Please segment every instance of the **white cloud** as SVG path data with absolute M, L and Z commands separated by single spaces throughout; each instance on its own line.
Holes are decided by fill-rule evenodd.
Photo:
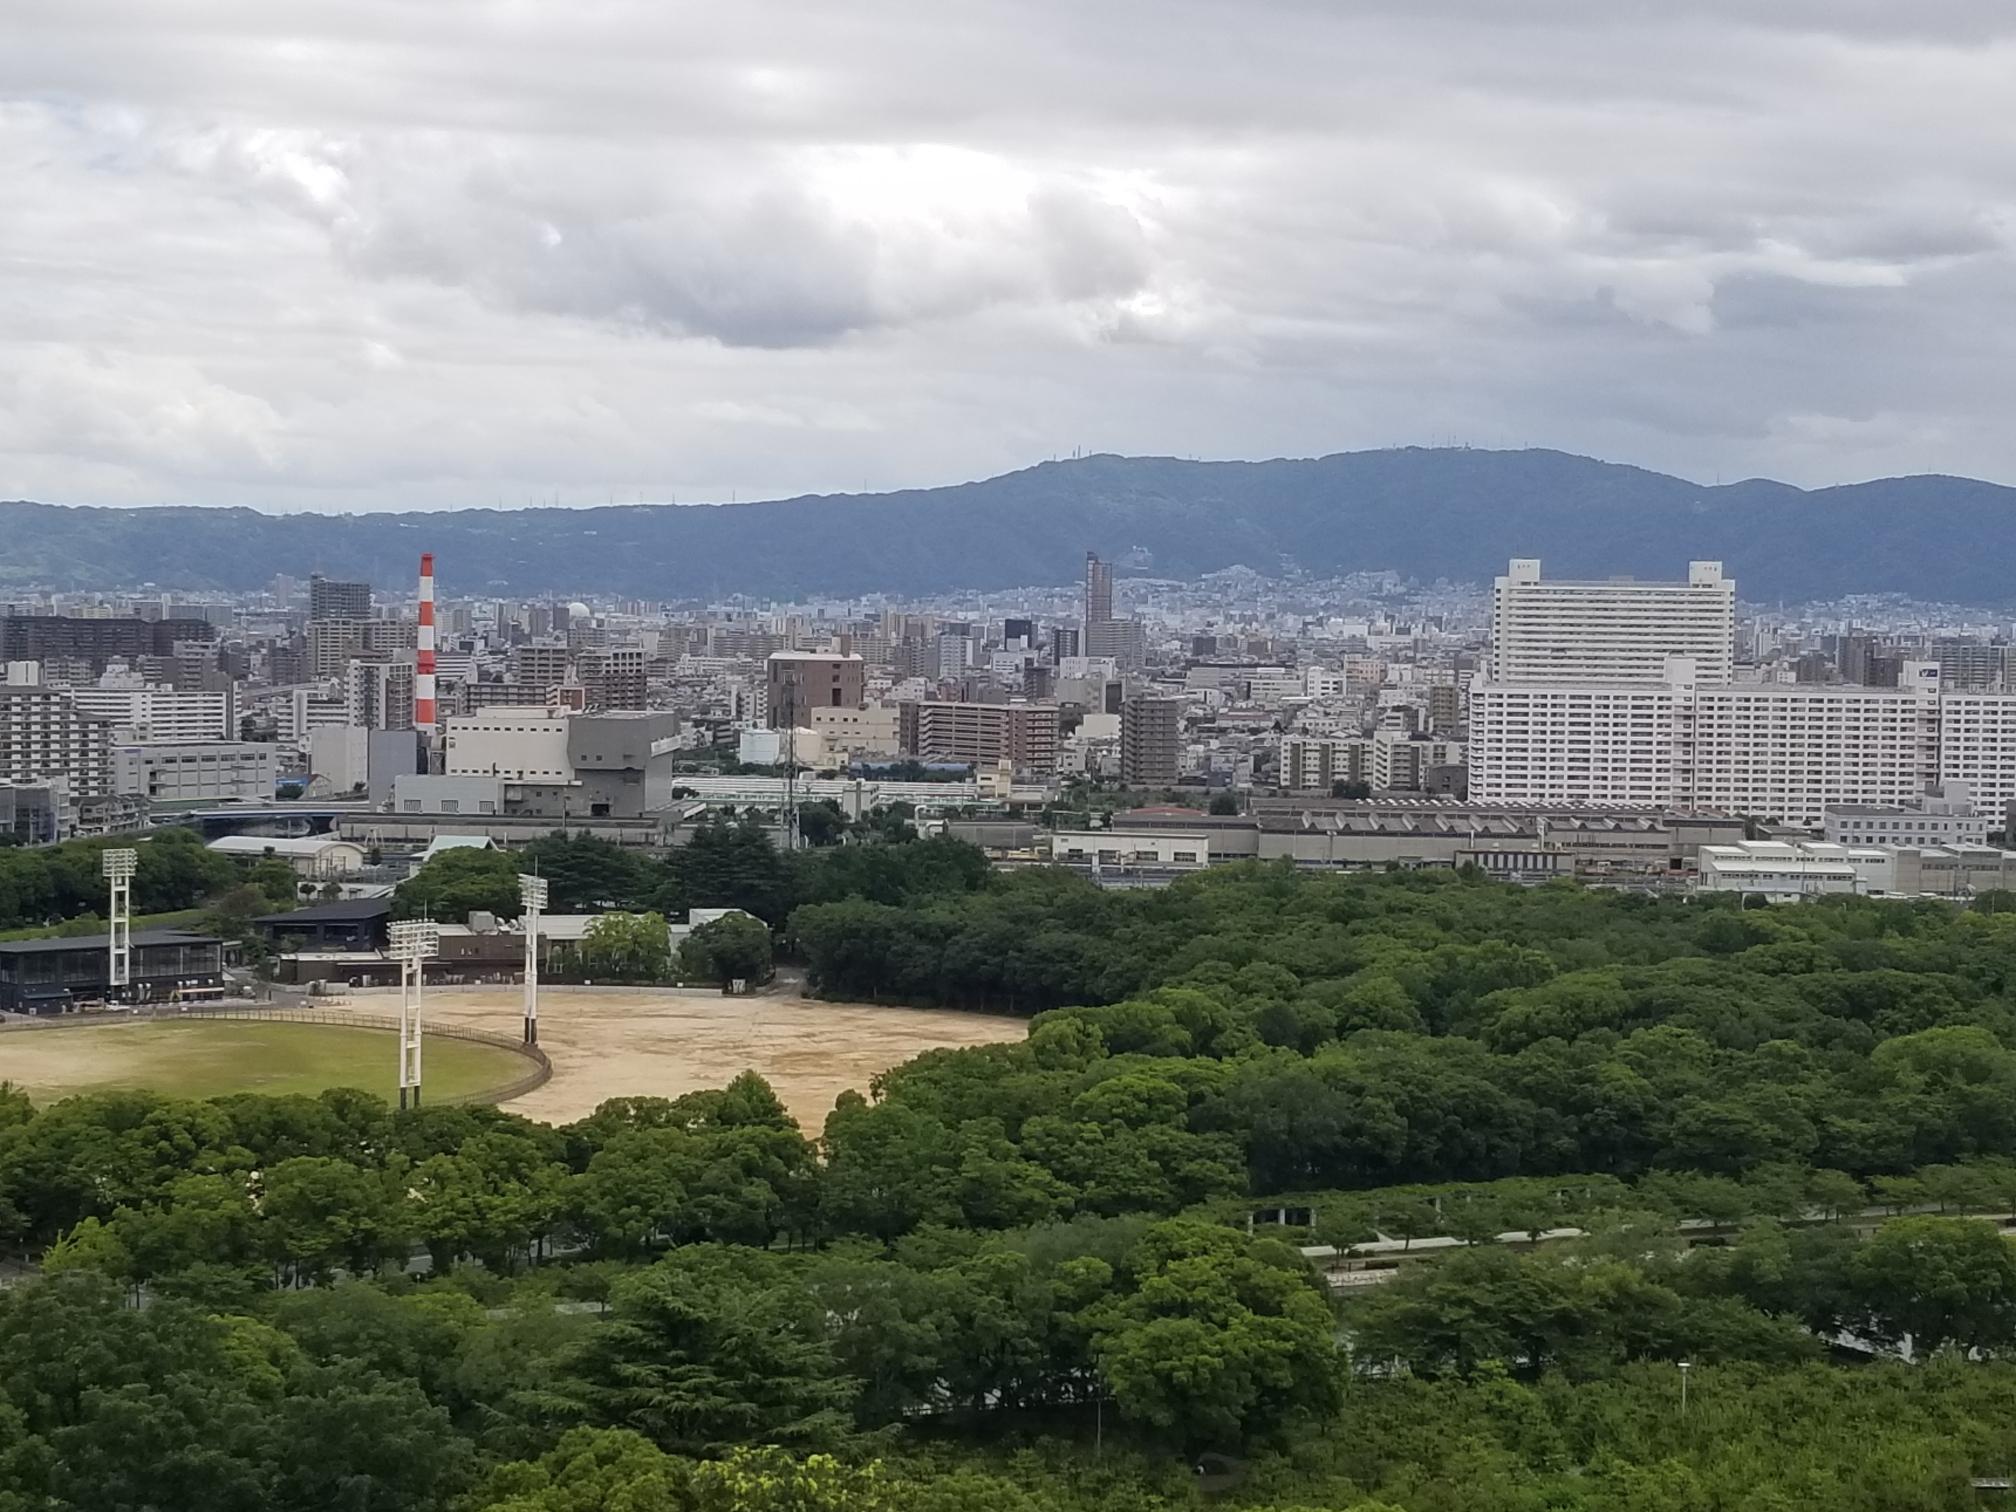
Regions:
M 362 508 L 903 486 L 981 475 L 1073 448 L 1259 456 L 1437 439 L 1562 445 L 1702 476 L 1771 473 L 1811 482 L 1929 468 L 2016 479 L 2016 447 L 1999 418 L 2011 358 L 2016 167 L 2002 122 L 2016 72 L 2016 14 L 1974 0 L 1686 0 L 1669 6 L 1193 0 L 1086 7 L 1041 0 L 937 6 L 768 0 L 698 11 L 619 0 L 505 9 L 470 0 L 143 7 L 128 0 L 81 0 L 12 14 L 0 68 L 0 495 Z

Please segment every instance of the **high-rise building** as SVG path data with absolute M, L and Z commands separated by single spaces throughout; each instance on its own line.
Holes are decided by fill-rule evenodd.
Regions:
M 357 660 L 347 663 L 343 683 L 350 724 L 365 729 L 406 730 L 415 728 L 416 662 L 408 660 Z
M 1084 621 L 1087 626 L 1112 620 L 1114 607 L 1111 565 L 1101 561 L 1096 554 L 1087 552 L 1084 592 Z
M 1685 583 L 1642 582 L 1626 578 L 1603 581 L 1543 581 L 1538 559 L 1514 559 L 1495 585 L 1491 629 L 1490 681 L 1502 685 L 1658 684 L 1664 680 L 1668 657 L 1691 658 L 1697 685 L 1729 683 L 1733 665 L 1735 585 L 1717 562 L 1693 561 Z
M 1183 699 L 1142 693 L 1127 698 L 1122 705 L 1120 747 L 1122 781 L 1129 787 L 1169 787 L 1181 777 L 1183 753 L 1182 728 Z
M 372 618 L 372 598 L 369 583 L 333 581 L 316 572 L 309 578 L 310 622 L 337 619 L 365 621 Z
M 767 723 L 770 728 L 803 727 L 814 707 L 860 708 L 865 700 L 865 666 L 860 656 L 847 654 L 778 650 L 767 657 Z
M 111 792 L 112 724 L 82 712 L 67 691 L 15 680 L 10 669 L 10 681 L 0 687 L 0 779 L 24 786 L 61 778 L 76 798 Z

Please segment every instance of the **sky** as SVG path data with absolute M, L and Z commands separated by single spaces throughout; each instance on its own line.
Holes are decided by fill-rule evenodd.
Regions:
M 1401 445 L 1551 446 L 1713 481 L 1767 475 L 1810 486 L 1930 470 L 2016 482 L 2016 7 L 1984 0 L 873 0 L 288 0 L 0 0 L 0 497 L 101 504 L 209 503 L 339 511 L 738 499 L 958 483 L 1079 451 L 1253 459 Z

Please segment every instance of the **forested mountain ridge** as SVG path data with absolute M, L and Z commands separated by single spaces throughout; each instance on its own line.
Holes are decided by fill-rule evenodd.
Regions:
M 1101 455 L 1039 465 L 989 479 L 939 488 L 708 506 L 638 505 L 329 516 L 199 507 L 111 508 L 0 502 L 0 593 L 11 587 L 257 589 L 279 574 L 357 577 L 403 592 L 424 549 L 437 553 L 444 594 L 608 593 L 644 597 L 905 594 L 1072 583 L 1091 549 L 1133 574 L 1190 578 L 1240 565 L 1271 574 L 1294 568 L 1318 576 L 1389 570 L 1425 580 L 1488 581 L 1511 556 L 1541 556 L 1550 576 L 1678 577 L 1689 559 L 1722 559 L 1746 597 L 1767 602 L 1882 591 L 1986 606 L 2016 602 L 1999 564 L 2016 546 L 2016 489 L 1962 478 L 1919 475 L 1809 491 L 1763 479 L 1714 486 L 1559 452 L 1408 448 L 1250 463 Z

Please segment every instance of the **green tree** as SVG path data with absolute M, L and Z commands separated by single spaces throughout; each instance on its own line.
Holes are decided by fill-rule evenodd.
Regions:
M 772 942 L 770 930 L 759 920 L 744 913 L 731 913 L 695 927 L 679 947 L 679 975 L 686 981 L 708 981 L 724 986 L 737 979 L 755 984 L 768 980 L 772 973 Z
M 564 1395 L 594 1424 L 635 1429 L 671 1453 L 718 1454 L 753 1441 L 819 1447 L 843 1436 L 857 1384 L 838 1373 L 823 1315 L 807 1292 L 789 1281 L 778 1259 L 758 1251 L 701 1246 L 679 1251 L 612 1288 L 609 1321 L 585 1337 L 571 1357 Z
M 431 918 L 448 922 L 459 922 L 473 911 L 486 911 L 502 918 L 517 918 L 521 908 L 517 878 L 521 868 L 518 858 L 505 851 L 460 847 L 440 852 L 394 890 L 395 913 L 401 918 Z
M 1994 1226 L 1985 1222 L 1931 1217 L 1907 1217 L 1887 1221 L 1855 1256 L 1851 1270 L 1868 1311 L 1868 1327 L 1876 1336 L 1896 1341 L 1908 1337 L 1917 1355 L 1929 1354 L 1949 1343 L 1964 1349 L 1997 1349 L 2016 1344 L 2016 1256 Z
M 671 961 L 670 934 L 663 915 L 655 913 L 633 914 L 617 912 L 599 915 L 588 928 L 578 948 L 576 957 L 582 972 L 593 979 L 657 983 L 667 976 Z
M 1099 1305 L 1094 1312 L 1099 1372 L 1123 1411 L 1138 1422 L 1171 1435 L 1190 1448 L 1229 1447 L 1278 1432 L 1293 1421 L 1326 1413 L 1336 1404 L 1334 1324 L 1320 1285 L 1291 1249 L 1269 1241 L 1253 1242 L 1224 1229 L 1174 1222 L 1152 1228 L 1128 1263 L 1137 1281 L 1132 1294 Z

